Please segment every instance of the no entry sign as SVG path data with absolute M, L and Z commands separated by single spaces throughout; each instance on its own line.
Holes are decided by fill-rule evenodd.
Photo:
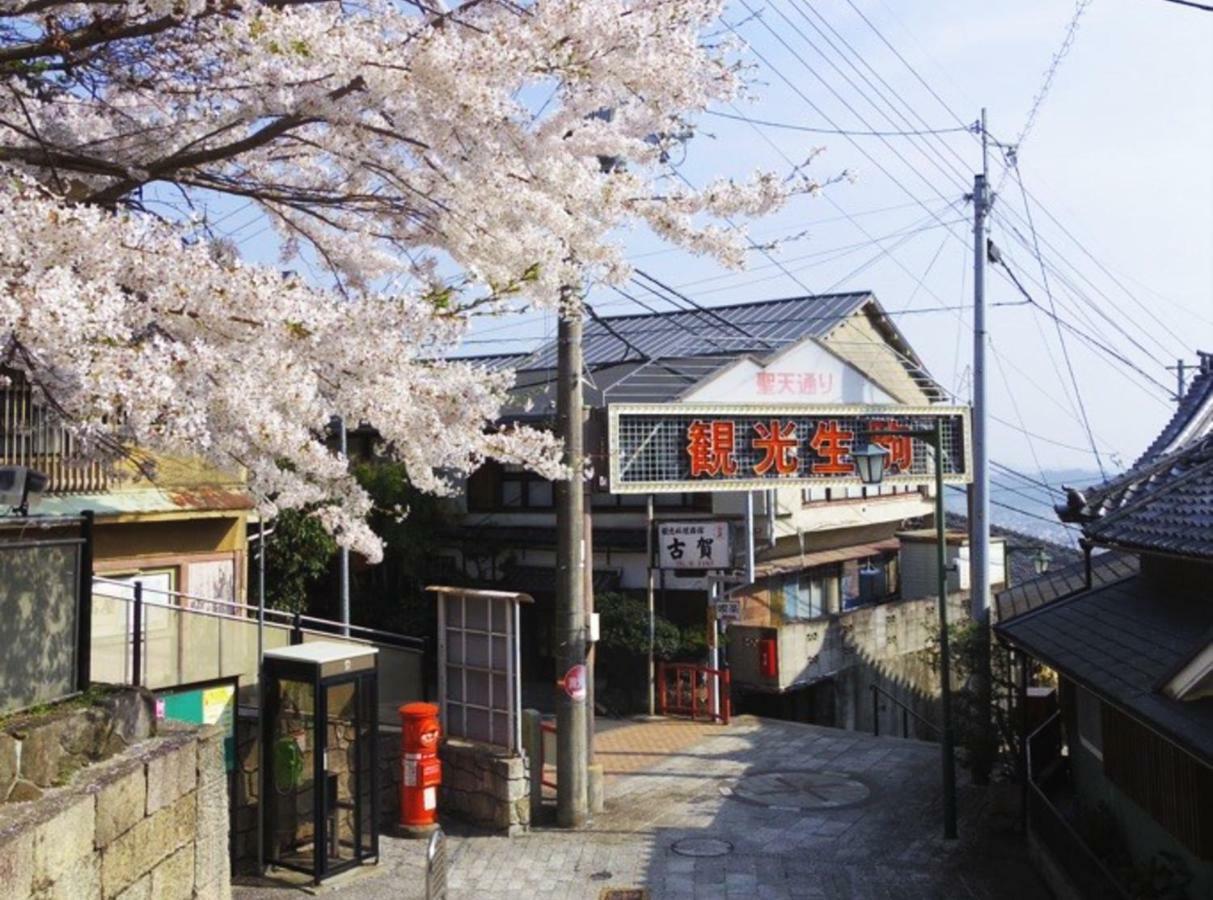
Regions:
M 587 695 L 587 671 L 585 665 L 577 664 L 569 669 L 562 680 L 563 691 L 575 702 L 584 702 Z

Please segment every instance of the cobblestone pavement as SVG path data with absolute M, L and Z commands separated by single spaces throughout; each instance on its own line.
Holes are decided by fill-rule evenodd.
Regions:
M 1050 896 L 1028 862 L 1022 841 L 1015 831 L 1015 812 L 997 813 L 988 790 L 969 786 L 961 773 L 961 841 L 942 840 L 938 747 L 929 744 L 744 716 L 727 727 L 715 726 L 696 742 L 669 747 L 659 763 L 611 778 L 606 812 L 577 833 L 542 827 L 514 839 L 473 835 L 455 828 L 450 831 L 450 896 L 455 900 L 478 898 L 600 898 L 605 888 L 648 887 L 651 898 L 748 898 L 908 898 L 969 898 L 1025 900 Z M 333 890 L 331 895 L 362 900 L 424 896 L 423 847 L 417 842 L 384 837 L 379 868 Z M 284 891 L 237 888 L 237 900 L 284 897 Z

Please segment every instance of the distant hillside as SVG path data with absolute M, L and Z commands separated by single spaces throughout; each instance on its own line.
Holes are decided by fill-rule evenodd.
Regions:
M 1042 480 L 1054 488 L 1053 493 L 1040 485 L 998 470 L 992 470 L 991 501 L 991 519 L 994 523 L 1036 537 L 1071 546 L 1076 545 L 1080 530 L 1073 526 L 1064 526 L 1057 518 L 1052 506 L 1063 501 L 1061 486 L 1086 487 L 1103 481 L 1098 471 L 1072 469 L 1046 470 L 1042 473 L 1024 471 L 1024 475 L 1036 482 Z M 967 501 L 964 491 L 949 490 L 945 501 L 947 510 L 967 515 Z

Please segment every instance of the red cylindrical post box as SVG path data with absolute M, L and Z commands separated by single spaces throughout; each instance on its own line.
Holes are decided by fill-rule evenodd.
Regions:
M 437 827 L 437 793 L 441 780 L 441 762 L 438 758 L 438 747 L 440 735 L 439 708 L 433 704 L 417 702 L 403 705 L 399 709 L 402 720 L 402 770 L 400 824 L 404 832 L 414 834 L 427 834 Z

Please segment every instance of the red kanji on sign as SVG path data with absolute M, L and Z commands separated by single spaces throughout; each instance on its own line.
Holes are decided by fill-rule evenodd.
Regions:
M 715 476 L 719 475 L 732 476 L 737 474 L 737 463 L 734 457 L 735 424 L 731 421 L 717 420 L 706 423 L 700 420 L 695 420 L 689 425 L 687 434 L 688 440 L 687 450 L 690 460 L 690 476 L 695 477 L 703 475 Z
M 758 436 L 753 439 L 752 444 L 755 449 L 764 451 L 764 457 L 753 467 L 756 474 L 763 475 L 773 468 L 779 476 L 797 474 L 799 462 L 796 452 L 798 442 L 795 422 L 782 423 L 778 420 L 772 419 L 769 424 L 756 423 L 754 428 Z
M 854 433 L 842 428 L 836 420 L 822 420 L 818 424 L 814 435 L 809 443 L 818 456 L 823 458 L 826 462 L 812 462 L 811 471 L 816 474 L 854 475 L 854 462 L 850 457 Z
M 877 435 L 872 438 L 873 443 L 888 450 L 889 454 L 887 461 L 887 465 L 891 474 L 903 474 L 909 472 L 913 464 L 913 440 L 910 436 L 894 435 Z M 870 426 L 873 431 L 905 431 L 905 426 L 896 421 L 872 420 Z

